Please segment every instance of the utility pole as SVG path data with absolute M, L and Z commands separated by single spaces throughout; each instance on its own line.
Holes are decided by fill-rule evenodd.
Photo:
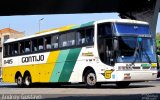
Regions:
M 39 33 L 41 29 L 41 21 L 45 18 L 41 18 L 40 20 L 39 18 Z

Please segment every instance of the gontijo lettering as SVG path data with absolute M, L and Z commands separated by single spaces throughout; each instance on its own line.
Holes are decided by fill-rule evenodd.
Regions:
M 34 56 L 22 57 L 22 63 L 32 62 L 43 61 L 44 61 L 44 55 L 40 55 L 38 56 Z

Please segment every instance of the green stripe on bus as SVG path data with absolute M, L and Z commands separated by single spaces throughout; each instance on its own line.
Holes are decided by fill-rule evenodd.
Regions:
M 81 24 L 80 27 L 85 27 L 94 25 L 94 21 L 89 22 L 84 24 Z
M 50 77 L 50 82 L 58 82 L 58 80 L 62 71 L 64 65 L 67 57 L 69 53 L 70 50 L 69 49 L 67 50 L 61 50 L 59 56 L 58 57 L 58 61 L 57 59 L 56 64 L 54 70 L 52 72 L 51 79 Z
M 58 81 L 61 82 L 68 82 L 74 67 L 78 57 L 81 50 L 81 48 L 77 48 L 75 49 L 71 49 L 69 53 L 65 63 L 62 71 L 60 77 Z

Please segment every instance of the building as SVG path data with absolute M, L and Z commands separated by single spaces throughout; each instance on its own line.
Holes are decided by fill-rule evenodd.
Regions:
M 13 29 L 9 28 L 3 28 L 5 29 L 1 29 L 0 32 L 0 79 L 1 77 L 1 73 L 2 59 L 2 55 L 3 41 L 4 43 L 7 39 L 12 38 L 16 38 L 14 39 L 19 38 L 24 36 L 24 33 L 23 32 L 19 32 Z

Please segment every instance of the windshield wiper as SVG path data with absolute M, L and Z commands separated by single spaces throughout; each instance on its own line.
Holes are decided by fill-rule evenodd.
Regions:
M 136 62 L 138 54 L 139 47 L 137 45 L 135 51 L 134 56 L 135 58 L 132 63 L 133 64 Z
M 136 62 L 137 58 L 138 50 L 140 49 L 138 44 L 139 44 L 137 39 L 136 46 L 134 56 L 135 58 L 132 63 L 133 64 Z

